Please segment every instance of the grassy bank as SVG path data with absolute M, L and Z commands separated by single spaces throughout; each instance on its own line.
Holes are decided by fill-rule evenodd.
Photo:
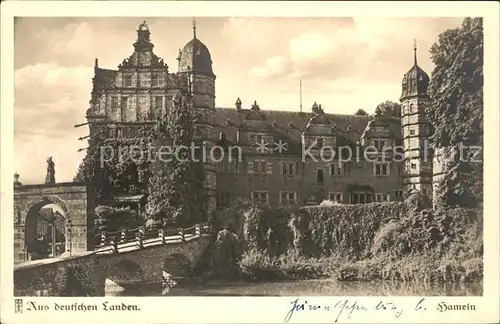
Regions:
M 232 278 L 236 277 L 258 280 L 334 278 L 341 280 L 394 280 L 430 282 L 435 281 L 468 281 L 481 279 L 483 271 L 482 254 L 482 211 L 463 209 L 429 209 L 429 202 L 420 196 L 413 196 L 403 202 L 372 203 L 368 204 L 316 206 L 297 209 L 275 209 L 254 206 L 243 201 L 220 214 L 217 225 L 220 231 L 205 268 L 205 275 Z

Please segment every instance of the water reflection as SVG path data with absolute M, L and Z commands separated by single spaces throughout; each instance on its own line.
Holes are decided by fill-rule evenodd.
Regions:
M 360 282 L 340 282 L 333 280 L 313 280 L 278 282 L 238 282 L 216 281 L 183 280 L 174 287 L 162 286 L 161 284 L 141 285 L 131 286 L 122 291 L 107 291 L 106 296 L 159 296 L 163 295 L 172 296 L 294 296 L 298 295 L 303 296 L 480 296 L 483 292 L 482 282 L 462 283 L 413 283 L 382 281 Z

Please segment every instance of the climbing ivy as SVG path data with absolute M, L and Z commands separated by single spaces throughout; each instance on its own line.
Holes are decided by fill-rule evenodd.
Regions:
M 105 126 L 94 126 L 89 137 L 87 153 L 80 165 L 73 181 L 95 184 L 99 201 L 104 201 L 118 194 L 143 194 L 147 192 L 147 187 L 150 171 L 149 148 L 151 144 L 153 129 L 152 125 L 148 124 L 143 124 L 136 126 L 132 126 L 122 129 L 124 133 L 122 137 L 108 137 L 108 128 Z
M 444 148 L 442 159 L 448 161 L 443 179 L 438 187 L 436 198 L 443 204 L 454 206 L 464 206 L 473 207 L 482 201 L 483 166 L 481 154 L 472 162 L 470 158 L 462 159 L 456 158 L 456 153 L 460 150 L 460 146 L 474 146 L 482 148 L 483 142 L 483 23 L 481 18 L 466 18 L 460 27 L 448 30 L 440 35 L 438 40 L 431 48 L 432 59 L 435 65 L 432 75 L 429 91 L 432 101 L 427 113 L 435 130 L 432 140 L 436 148 Z
M 194 117 L 191 111 L 187 96 L 180 89 L 174 97 L 168 115 L 158 120 L 154 132 L 153 141 L 158 150 L 154 150 L 154 163 L 151 168 L 152 174 L 150 179 L 148 201 L 146 207 L 148 218 L 154 222 L 163 224 L 170 223 L 190 223 L 204 219 L 206 211 L 205 201 L 203 162 L 197 162 L 198 158 L 189 148 L 194 142 Z M 167 154 L 163 149 L 161 153 L 158 148 L 168 146 L 168 152 L 174 152 L 174 154 Z

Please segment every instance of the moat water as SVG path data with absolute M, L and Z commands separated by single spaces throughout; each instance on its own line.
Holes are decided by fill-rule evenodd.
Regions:
M 178 282 L 176 286 L 162 289 L 159 284 L 147 286 L 141 285 L 133 285 L 124 289 L 109 287 L 105 296 L 481 296 L 483 292 L 483 281 L 466 283 L 411 283 L 382 281 L 360 282 L 342 282 L 326 279 L 323 280 L 310 280 L 275 282 L 232 282 L 215 280 L 211 281 L 200 281 L 194 280 Z

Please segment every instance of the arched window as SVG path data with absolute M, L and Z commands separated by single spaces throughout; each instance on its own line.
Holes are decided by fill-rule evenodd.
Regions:
M 414 104 L 410 104 L 409 108 L 410 106 L 409 113 L 414 113 L 415 111 Z

